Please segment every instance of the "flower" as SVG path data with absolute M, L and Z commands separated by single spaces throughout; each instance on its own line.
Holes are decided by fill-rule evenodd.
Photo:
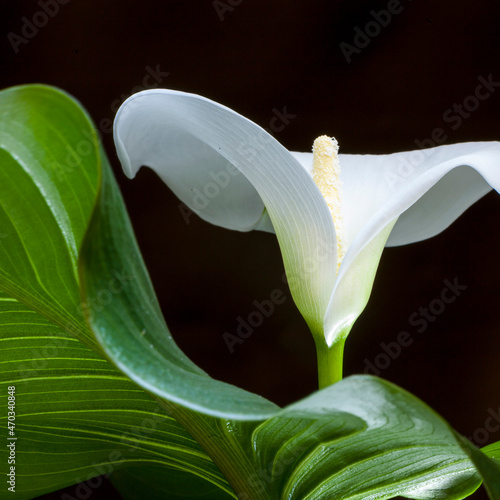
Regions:
M 228 108 L 200 96 L 171 90 L 155 89 L 132 95 L 119 109 L 114 123 L 115 143 L 125 174 L 132 178 L 142 165 L 150 166 L 191 210 L 210 223 L 244 232 L 255 229 L 275 232 L 280 246 L 291 292 L 297 307 L 309 325 L 317 344 L 321 387 L 341 378 L 341 356 L 346 336 L 368 301 L 383 246 L 403 245 L 432 237 L 443 230 L 472 204 L 492 189 L 500 191 L 500 142 L 464 143 L 389 155 L 337 155 L 336 140 L 324 138 L 317 144 L 315 153 L 291 153 L 259 126 Z

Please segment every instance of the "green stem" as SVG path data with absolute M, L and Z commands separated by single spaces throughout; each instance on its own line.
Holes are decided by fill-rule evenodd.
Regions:
M 319 388 L 322 389 L 342 380 L 343 355 L 345 339 L 340 339 L 333 345 L 329 347 L 325 344 L 316 343 L 318 367 L 318 374 Z

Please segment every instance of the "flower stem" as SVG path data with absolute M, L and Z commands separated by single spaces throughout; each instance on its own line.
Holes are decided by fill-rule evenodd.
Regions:
M 327 346 L 326 344 L 316 344 L 318 367 L 318 374 L 319 388 L 322 389 L 342 380 L 343 355 L 345 339 L 341 339 L 331 346 Z

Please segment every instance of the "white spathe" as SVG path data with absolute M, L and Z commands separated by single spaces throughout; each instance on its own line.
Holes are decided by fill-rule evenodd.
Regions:
M 367 303 L 382 250 L 385 245 L 402 245 L 432 237 L 443 230 L 471 205 L 493 188 L 500 191 L 500 142 L 465 143 L 389 155 L 340 155 L 346 254 L 337 275 L 337 248 L 334 224 L 329 209 L 311 175 L 312 153 L 291 153 L 259 126 L 228 108 L 200 96 L 171 90 L 155 89 L 135 94 L 122 104 L 115 119 L 114 136 L 118 155 L 127 176 L 132 178 L 142 165 L 152 168 L 191 210 L 210 223 L 242 231 L 257 229 L 275 231 L 280 245 L 293 298 L 314 334 L 316 342 L 330 346 L 343 339 Z

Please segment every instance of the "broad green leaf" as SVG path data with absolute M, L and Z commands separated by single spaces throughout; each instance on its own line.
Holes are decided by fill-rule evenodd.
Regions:
M 230 498 L 225 491 L 232 491 L 221 473 L 194 439 L 173 419 L 165 414 L 154 400 L 106 361 L 82 343 L 61 331 L 58 327 L 13 299 L 0 293 L 0 398 L 3 408 L 7 408 L 7 387 L 15 387 L 16 487 L 15 499 L 27 499 L 87 480 L 87 485 L 79 487 L 81 491 L 98 487 L 100 483 L 99 475 L 135 476 L 139 470 L 141 478 L 168 477 L 169 470 L 182 471 L 193 485 L 192 492 L 217 491 L 218 498 Z M 171 484 L 159 479 L 149 486 L 152 492 L 146 497 L 152 499 L 169 498 Z M 8 449 L 3 445 L 0 455 L 2 463 L 7 464 Z M 0 415 L 0 427 L 7 429 L 7 411 Z M 142 484 L 143 494 L 148 491 L 146 484 Z
M 106 334 L 106 327 L 128 327 L 132 337 L 123 332 L 117 343 L 106 352 L 117 366 L 145 389 L 164 397 L 170 402 L 182 402 L 186 407 L 227 415 L 238 414 L 247 418 L 254 412 L 260 416 L 273 414 L 278 407 L 258 396 L 209 378 L 178 349 L 167 330 L 131 229 L 119 191 L 90 121 L 77 102 L 59 90 L 41 86 L 27 86 L 10 89 L 1 93 L 1 103 L 7 111 L 0 132 L 0 142 L 10 176 L 0 187 L 0 199 L 10 201 L 3 205 L 5 221 L 15 221 L 12 228 L 7 226 L 6 237 L 0 241 L 5 258 L 0 260 L 0 289 L 91 346 L 98 352 L 102 352 L 92 333 Z M 75 202 L 62 208 L 58 218 L 65 220 L 80 210 L 81 226 L 87 231 L 84 236 L 75 229 L 73 237 L 66 234 L 73 226 L 52 223 L 51 215 L 44 209 L 57 204 L 60 191 L 68 190 L 68 182 Z M 81 162 L 68 169 L 65 154 L 78 148 L 80 142 L 88 146 L 86 157 L 92 158 L 95 175 L 91 183 L 83 182 L 80 175 L 71 175 L 88 167 Z M 34 187 L 31 193 L 38 203 L 24 203 L 11 200 L 11 194 L 25 177 Z M 95 254 L 87 256 L 82 273 L 89 281 L 82 283 L 75 267 L 74 246 L 78 253 L 78 263 L 80 268 L 82 237 L 87 239 L 87 248 L 95 249 Z M 217 441 L 216 429 L 220 424 L 212 420 L 209 426 L 198 425 L 193 429 L 202 443 L 208 431 L 215 432 L 211 439 Z M 231 469 L 234 464 L 247 463 L 240 453 L 235 461 L 229 446 L 218 458 Z M 92 332 L 84 321 L 85 316 L 92 323 L 95 318 L 111 318 L 112 322 Z M 85 211 L 78 201 L 79 195 L 91 201 Z M 12 139 L 10 124 L 14 119 L 19 125 Z M 120 351 L 131 364 L 130 368 L 116 356 Z M 32 228 L 33 224 L 44 231 L 42 235 Z M 23 246 L 30 247 L 30 252 L 18 251 Z M 95 274 L 84 271 L 93 265 Z M 54 175 L 54 164 L 61 168 Z M 190 420 L 187 409 L 183 418 Z M 103 258 L 102 265 L 94 261 Z M 29 170 L 32 163 L 38 168 Z M 36 132 L 34 140 L 28 140 Z
M 500 465 L 500 441 L 498 441 L 482 448 L 481 451 Z
M 482 478 L 490 499 L 495 500 L 500 500 L 500 442 L 494 443 L 479 450 L 474 445 L 464 438 L 459 435 L 458 439 L 466 453 L 467 453 L 477 468 Z
M 263 418 L 274 414 L 277 407 L 259 396 L 210 378 L 184 355 L 174 342 L 165 324 L 131 227 L 121 196 L 90 119 L 77 102 L 61 91 L 45 86 L 24 86 L 1 91 L 0 96 L 2 115 L 0 131 L 0 227 L 7 236 L 0 240 L 0 288 L 96 349 L 100 350 L 84 321 L 84 315 L 90 321 L 97 339 L 113 362 L 136 383 L 159 396 L 193 409 L 227 418 Z M 83 262 L 80 281 L 78 270 L 78 259 Z M 84 237 L 87 250 L 80 254 Z
M 346 500 L 386 499 L 401 496 L 416 499 L 433 499 L 437 498 L 458 499 L 468 497 L 480 484 L 480 479 L 473 465 L 456 440 L 456 435 L 446 422 L 418 399 L 401 389 L 383 380 L 368 376 L 350 377 L 287 408 L 277 417 L 263 423 L 253 431 L 251 448 L 256 464 L 257 475 L 269 488 L 272 498 L 304 500 L 326 500 L 331 498 Z
M 95 341 L 89 334 L 81 312 L 77 272 L 79 252 L 95 203 L 99 187 L 100 165 L 97 135 L 87 115 L 78 104 L 62 91 L 42 86 L 22 86 L 0 91 L 0 228 L 3 236 L 0 242 L 0 288 L 42 314 L 60 327 L 77 335 L 91 345 L 95 345 Z

